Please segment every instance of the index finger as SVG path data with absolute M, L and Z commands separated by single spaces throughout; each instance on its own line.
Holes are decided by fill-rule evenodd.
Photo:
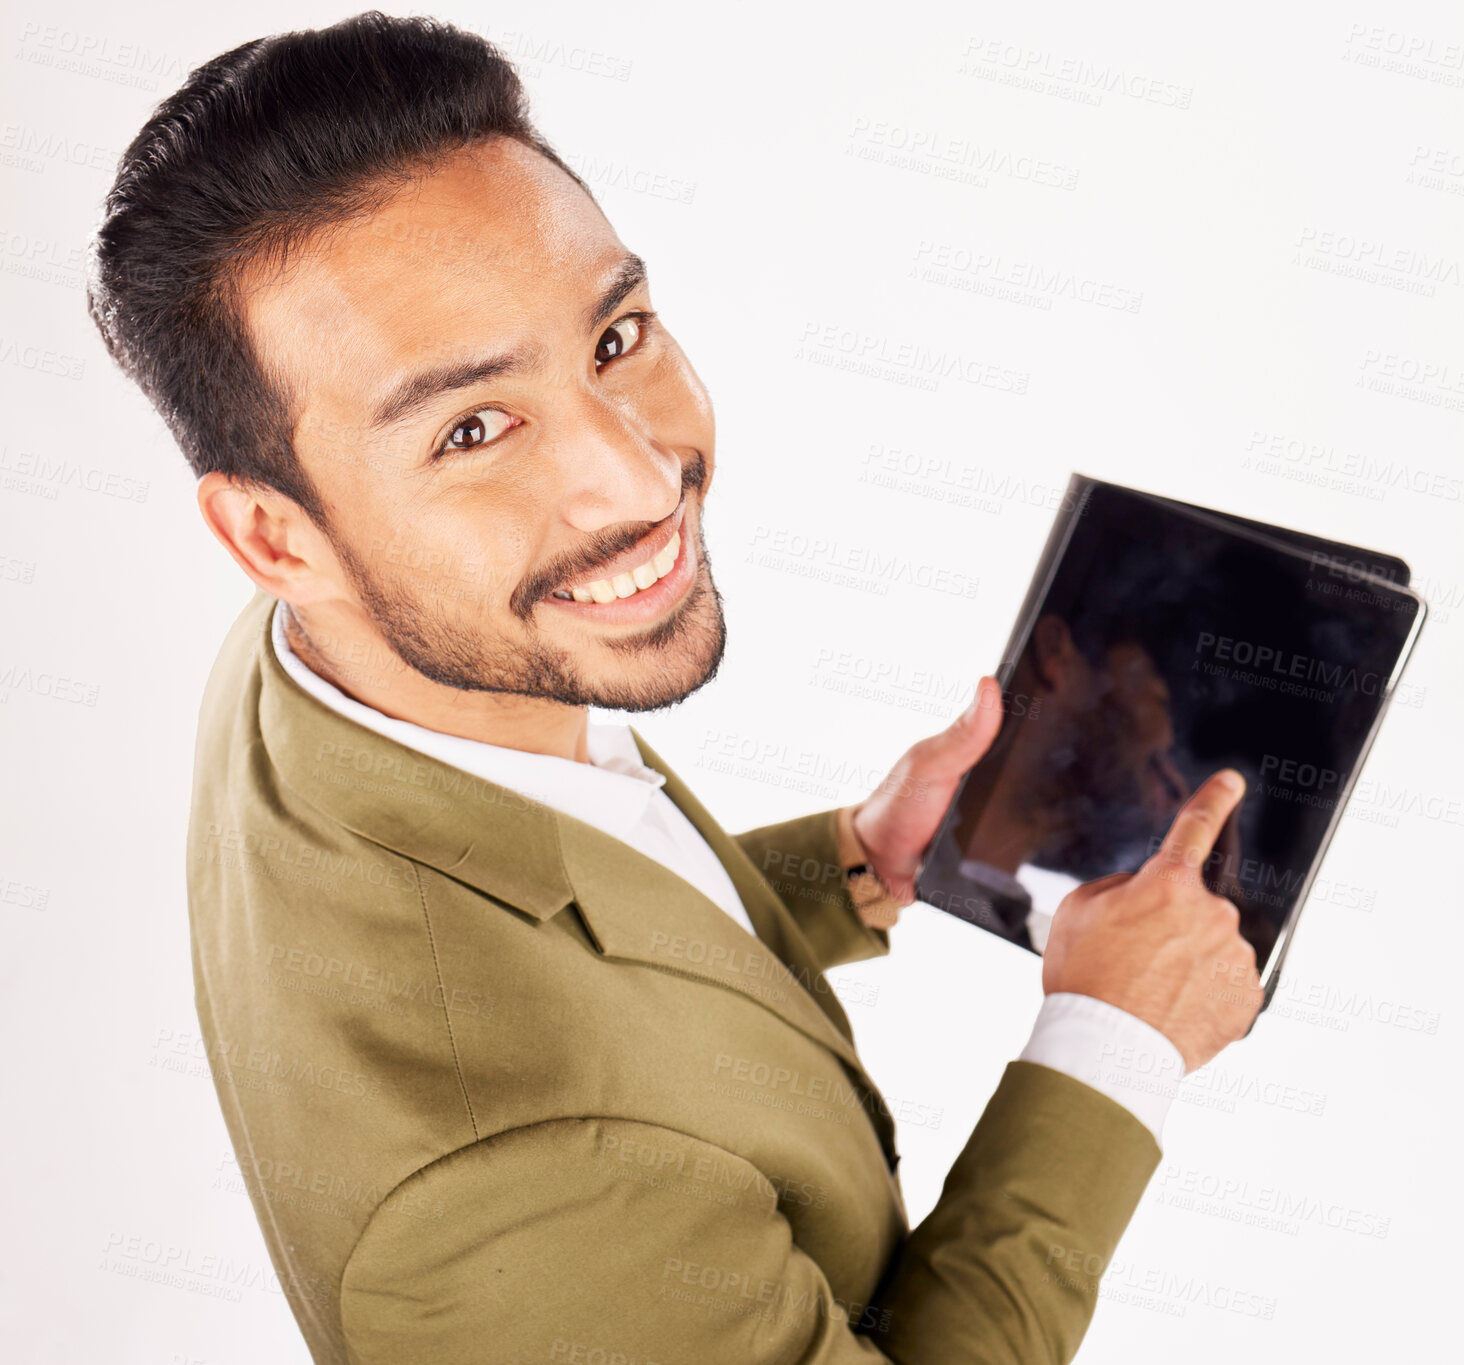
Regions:
M 1197 788 L 1177 813 L 1159 849 L 1142 865 L 1137 875 L 1185 876 L 1199 882 L 1202 868 L 1209 857 L 1229 815 L 1244 794 L 1246 781 L 1238 771 L 1228 768 L 1215 773 Z

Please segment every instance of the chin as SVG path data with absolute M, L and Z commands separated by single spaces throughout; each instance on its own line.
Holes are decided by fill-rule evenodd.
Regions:
M 591 703 L 609 709 L 632 712 L 653 711 L 672 706 L 688 698 L 716 675 L 726 649 L 726 629 L 720 596 L 708 576 L 701 578 L 681 609 L 647 630 L 606 643 L 611 652 L 609 665 L 603 672 L 598 692 L 605 698 Z

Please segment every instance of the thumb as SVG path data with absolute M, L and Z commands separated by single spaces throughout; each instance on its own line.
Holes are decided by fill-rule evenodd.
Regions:
M 984 676 L 979 681 L 976 696 L 968 707 L 944 730 L 917 745 L 911 755 L 920 776 L 934 780 L 961 776 L 985 754 L 999 731 L 1002 720 L 1002 699 L 1000 685 L 993 676 Z

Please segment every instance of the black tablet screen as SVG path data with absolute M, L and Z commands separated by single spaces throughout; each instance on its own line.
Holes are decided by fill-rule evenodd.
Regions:
M 1417 599 L 1320 550 L 1302 551 L 1260 539 L 1247 525 L 1109 484 L 1088 488 L 1049 588 L 1036 605 L 1004 689 L 1002 727 L 990 751 L 968 774 L 927 857 L 919 888 L 922 899 L 1040 952 L 1046 921 L 1064 889 L 1113 872 L 1134 872 L 1157 848 L 1182 800 L 1207 776 L 1227 765 L 1244 773 L 1249 787 L 1203 872 L 1207 886 L 1235 900 L 1262 971 L 1298 900 L 1374 723 L 1419 609 Z

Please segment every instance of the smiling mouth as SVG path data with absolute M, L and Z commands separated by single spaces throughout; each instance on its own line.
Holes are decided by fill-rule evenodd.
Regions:
M 632 596 L 650 587 L 670 573 L 675 564 L 680 546 L 680 531 L 676 530 L 662 549 L 631 569 L 608 578 L 600 578 L 581 583 L 569 588 L 556 588 L 549 596 L 565 601 L 607 603 Z

